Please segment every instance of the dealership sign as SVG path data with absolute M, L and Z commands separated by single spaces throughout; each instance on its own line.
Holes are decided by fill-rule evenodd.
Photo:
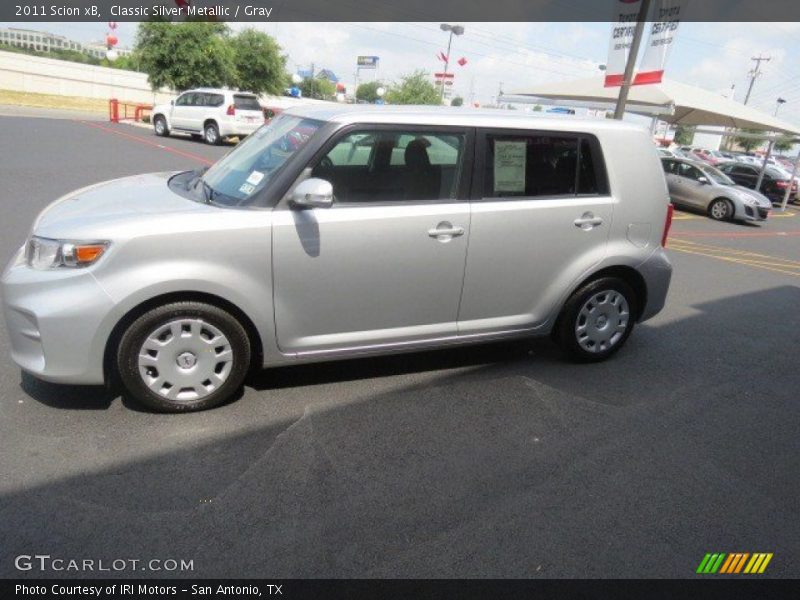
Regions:
M 373 69 L 377 68 L 379 60 L 379 56 L 357 56 L 357 66 L 362 69 Z
M 653 22 L 649 23 L 648 37 L 643 58 L 632 84 L 637 85 L 660 83 L 663 78 L 664 69 L 672 47 L 681 19 L 684 17 L 688 0 L 654 0 Z M 621 86 L 623 82 L 625 68 L 632 43 L 642 0 L 616 0 L 616 10 L 611 35 L 605 81 L 605 87 Z

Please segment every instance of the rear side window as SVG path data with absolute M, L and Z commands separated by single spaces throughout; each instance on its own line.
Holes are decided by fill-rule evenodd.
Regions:
M 206 93 L 205 96 L 205 106 L 214 107 L 218 107 L 224 105 L 224 97 L 222 94 Z
M 247 95 L 234 95 L 234 105 L 235 109 L 244 110 L 248 110 L 261 111 L 261 107 L 256 97 Z
M 486 148 L 484 182 L 484 197 L 490 198 L 505 197 L 545 197 L 607 194 L 607 185 L 598 141 L 585 136 L 550 134 L 509 135 L 503 134 L 489 134 L 486 138 Z

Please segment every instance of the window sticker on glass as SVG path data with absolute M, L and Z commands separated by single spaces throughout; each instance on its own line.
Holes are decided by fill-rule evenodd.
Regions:
M 247 179 L 246 183 L 256 186 L 259 184 L 264 177 L 264 173 L 254 170 Z
M 503 192 L 524 193 L 526 186 L 525 178 L 526 168 L 526 141 L 494 141 L 494 192 L 499 193 Z
M 243 183 L 240 187 L 238 191 L 243 194 L 247 195 L 248 196 L 253 193 L 255 189 L 254 185 L 247 183 Z

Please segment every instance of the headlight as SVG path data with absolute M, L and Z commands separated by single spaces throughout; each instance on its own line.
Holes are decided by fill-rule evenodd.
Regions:
M 108 241 L 95 241 L 89 242 L 69 240 L 57 240 L 33 236 L 28 242 L 26 250 L 26 262 L 29 267 L 41 270 L 63 267 L 79 268 L 88 266 L 96 262 L 103 254 L 109 245 Z

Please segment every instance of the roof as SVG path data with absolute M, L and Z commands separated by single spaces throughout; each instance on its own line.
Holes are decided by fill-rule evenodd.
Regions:
M 557 115 L 538 112 L 530 113 L 519 111 L 480 109 L 456 107 L 376 105 L 326 103 L 324 104 L 296 106 L 289 109 L 284 113 L 302 117 L 345 124 L 358 122 L 411 124 L 424 125 L 445 125 L 471 127 L 504 127 L 513 128 L 599 131 L 600 130 L 626 130 L 642 132 L 644 128 L 637 124 L 605 119 L 583 119 L 568 115 Z
M 773 116 L 710 91 L 697 87 L 670 80 L 665 80 L 659 84 L 632 86 L 629 94 L 630 112 L 636 112 L 635 106 L 662 107 L 668 111 L 658 115 L 658 119 L 674 124 L 715 126 L 757 129 L 779 133 L 800 134 L 800 126 L 778 119 Z M 601 76 L 577 80 L 539 85 L 529 89 L 517 91 L 513 95 L 573 101 L 594 102 L 607 104 L 616 102 L 620 87 L 604 87 L 604 80 Z

